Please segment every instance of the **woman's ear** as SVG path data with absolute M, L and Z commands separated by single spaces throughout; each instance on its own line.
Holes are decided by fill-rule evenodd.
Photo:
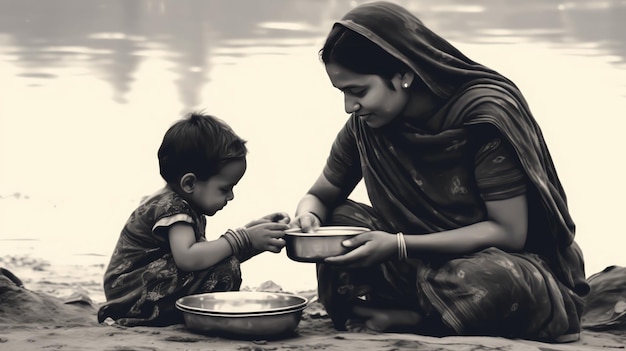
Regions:
M 197 178 L 194 173 L 185 173 L 181 178 L 179 184 L 181 189 L 186 193 L 191 193 L 194 191 Z
M 413 71 L 408 71 L 406 72 L 405 72 L 400 75 L 400 80 L 401 86 L 404 90 L 405 89 L 409 88 L 413 83 L 415 78 L 415 75 Z

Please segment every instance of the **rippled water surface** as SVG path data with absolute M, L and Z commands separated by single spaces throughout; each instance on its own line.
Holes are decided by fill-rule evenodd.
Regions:
M 249 143 L 249 170 L 235 190 L 235 200 L 208 221 L 209 237 L 278 209 L 292 214 L 297 202 L 320 172 L 333 138 L 346 119 L 341 95 L 330 84 L 316 55 L 331 24 L 360 1 L 321 0 L 105 1 L 65 0 L 52 1 L 0 0 L 0 243 L 0 257 L 19 256 L 37 257 L 58 266 L 79 265 L 90 268 L 95 287 L 125 220 L 142 196 L 162 186 L 155 154 L 165 129 L 187 111 L 202 109 L 227 121 Z M 623 224 L 625 191 L 622 135 L 626 127 L 626 2 L 585 0 L 561 1 L 463 0 L 428 1 L 395 1 L 413 10 L 427 25 L 454 43 L 470 57 L 511 77 L 526 95 L 543 130 L 568 195 L 569 204 L 578 228 L 578 240 L 586 254 L 588 274 L 612 264 L 625 265 Z M 253 286 L 271 279 L 292 290 L 315 287 L 313 266 L 289 261 L 284 252 L 277 255 L 266 253 L 244 264 L 244 284 Z M 354 197 L 359 200 L 367 199 L 360 187 Z M 79 275 L 70 268 L 62 274 Z

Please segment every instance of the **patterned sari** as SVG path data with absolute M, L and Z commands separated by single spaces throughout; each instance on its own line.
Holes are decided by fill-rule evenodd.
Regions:
M 366 37 L 403 62 L 414 71 L 432 93 L 447 102 L 424 123 L 417 124 L 409 119 L 397 120 L 383 128 L 373 130 L 353 115 L 337 136 L 324 171 L 329 181 L 340 188 L 350 189 L 363 178 L 372 207 L 350 201 L 335 208 L 326 224 L 367 226 L 372 229 L 416 235 L 432 233 L 464 227 L 487 219 L 485 201 L 506 199 L 525 193 L 528 200 L 529 218 L 528 238 L 523 252 L 509 253 L 492 248 L 462 256 L 429 255 L 403 262 L 391 260 L 368 270 L 348 270 L 324 264 L 318 266 L 318 285 L 319 295 L 336 327 L 342 329 L 350 316 L 350 305 L 357 304 L 414 309 L 424 314 L 435 328 L 434 333 L 495 335 L 555 341 L 574 340 L 579 331 L 584 296 L 590 291 L 585 279 L 582 253 L 574 240 L 575 226 L 568 212 L 566 197 L 541 132 L 522 95 L 513 83 L 493 70 L 472 61 L 423 25 L 420 20 L 399 6 L 384 2 L 359 5 L 337 23 Z

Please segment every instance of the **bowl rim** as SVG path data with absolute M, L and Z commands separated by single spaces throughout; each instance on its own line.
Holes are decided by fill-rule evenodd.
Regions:
M 176 308 L 183 312 L 200 316 L 204 316 L 226 318 L 237 318 L 254 317 L 277 316 L 285 315 L 299 312 L 303 311 L 307 306 L 300 306 L 284 310 L 283 310 L 253 313 L 234 313 L 206 312 L 204 311 L 187 309 L 177 304 Z
M 316 231 L 311 233 L 307 233 L 301 232 L 301 228 L 292 228 L 285 230 L 285 236 L 304 237 L 317 237 L 340 236 L 352 236 L 361 234 L 372 230 L 366 227 L 348 226 L 320 226 Z
M 203 314 L 207 314 L 223 316 L 233 316 L 256 315 L 269 313 L 290 311 L 301 308 L 303 309 L 308 305 L 309 299 L 303 296 L 297 294 L 282 292 L 245 291 L 228 291 L 224 292 L 210 292 L 186 295 L 176 300 L 175 305 L 179 310 L 183 311 Z M 273 296 L 293 297 L 301 301 L 292 305 L 265 309 L 261 309 L 249 311 L 221 311 L 185 305 L 183 301 L 187 298 L 209 296 L 218 296 L 220 295 L 258 295 L 264 298 Z

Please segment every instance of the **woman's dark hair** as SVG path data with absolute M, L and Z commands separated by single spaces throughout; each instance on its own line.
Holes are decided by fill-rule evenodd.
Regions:
M 403 63 L 376 44 L 365 37 L 341 25 L 336 23 L 329 34 L 323 47 L 319 53 L 321 59 L 325 64 L 334 63 L 346 68 L 353 72 L 361 74 L 373 74 L 378 75 L 388 80 L 398 73 L 403 73 L 409 71 L 409 68 Z
M 167 183 L 177 183 L 185 173 L 194 173 L 197 178 L 204 181 L 217 174 L 225 164 L 231 161 L 244 159 L 247 153 L 246 141 L 237 136 L 228 125 L 216 117 L 200 113 L 194 112 L 172 125 L 165 134 L 161 145 L 158 151 L 160 174 Z

